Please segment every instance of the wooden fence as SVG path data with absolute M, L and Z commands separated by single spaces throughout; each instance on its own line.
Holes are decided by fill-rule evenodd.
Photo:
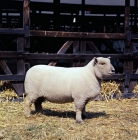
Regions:
M 10 4 L 18 6 L 16 1 L 8 1 L 1 0 L 0 5 L 0 35 L 17 35 L 17 51 L 0 51 L 0 64 L 2 68 L 6 75 L 0 75 L 0 80 L 7 80 L 11 81 L 14 88 L 20 97 L 24 91 L 23 83 L 25 76 L 26 71 L 30 68 L 29 60 L 52 60 L 49 65 L 56 65 L 57 60 L 81 60 L 91 59 L 99 56 L 106 57 L 110 56 L 112 60 L 113 59 L 121 59 L 124 61 L 123 74 L 117 74 L 107 79 L 107 80 L 111 79 L 120 80 L 118 79 L 124 80 L 125 86 L 129 87 L 131 80 L 138 80 L 138 75 L 133 73 L 133 60 L 138 59 L 138 53 L 133 53 L 133 40 L 138 40 L 138 35 L 136 31 L 137 29 L 137 14 L 138 16 L 137 0 L 135 0 L 135 6 L 130 8 L 130 0 L 125 0 L 125 6 L 120 6 L 117 12 L 124 11 L 124 18 L 123 16 L 124 23 L 123 28 L 124 26 L 123 33 L 119 32 L 119 28 L 117 28 L 118 32 L 112 33 L 106 32 L 106 28 L 108 25 L 103 27 L 103 32 L 98 33 L 98 32 L 92 33 L 94 32 L 86 32 L 84 28 L 84 21 L 87 20 L 84 14 L 85 8 L 91 8 L 98 13 L 97 8 L 99 6 L 85 5 L 85 0 L 82 0 L 82 5 L 70 5 L 73 7 L 69 10 L 75 11 L 80 8 L 82 11 L 82 16 L 76 15 L 76 18 L 80 19 L 82 23 L 81 31 L 60 31 L 59 28 L 60 24 L 58 20 L 60 17 L 60 10 L 64 10 L 68 9 L 67 4 L 60 4 L 60 0 L 54 0 L 54 3 L 51 4 L 45 3 L 46 8 L 50 8 L 54 8 L 54 13 L 53 15 L 55 20 L 54 23 L 54 31 L 44 30 L 32 30 L 30 24 L 30 20 L 33 24 L 34 19 L 30 17 L 30 13 L 36 13 L 35 9 L 37 6 L 32 1 L 32 9 L 30 12 L 30 7 L 31 3 L 30 0 L 24 0 L 19 3 L 23 5 L 23 12 L 19 9 L 22 14 L 20 17 L 22 22 L 22 28 L 12 28 L 14 27 L 8 28 L 2 27 L 2 11 L 4 7 L 4 4 L 9 3 L 7 6 L 10 10 Z M 36 36 L 34 37 L 57 38 L 64 38 L 68 40 L 60 49 L 57 53 L 29 53 L 30 45 L 30 38 Z M 99 51 L 92 41 L 92 39 L 101 39 L 124 40 L 125 43 L 124 52 L 123 54 L 103 54 L 99 52 Z M 6 62 L 5 61 L 12 58 L 17 60 L 17 73 L 13 75 Z M 111 6 L 106 6 L 101 9 L 104 14 L 109 13 L 113 14 L 112 9 L 117 10 Z M 73 53 L 69 54 L 65 53 L 72 44 L 73 46 Z M 88 45 L 94 53 L 88 54 L 86 52 L 86 45 Z M 130 22 L 134 18 L 134 26 L 133 33 L 130 27 Z M 81 65 L 81 66 L 85 65 L 82 60 Z M 45 7 L 41 5 L 42 11 Z M 75 61 L 72 66 L 76 66 Z M 40 12 L 39 11 L 39 16 L 42 16 Z M 79 41 L 81 42 L 79 46 Z M 129 11 L 132 10 L 132 13 Z M 119 18 L 122 20 L 122 17 Z M 118 27 L 120 26 L 118 23 Z M 65 18 L 66 16 L 62 17 Z

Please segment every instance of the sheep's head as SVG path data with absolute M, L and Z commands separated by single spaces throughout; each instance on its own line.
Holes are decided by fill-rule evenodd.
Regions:
M 115 69 L 114 68 L 110 62 L 110 57 L 106 58 L 100 57 L 96 58 L 96 56 L 93 60 L 94 71 L 97 77 L 101 79 L 112 75 L 115 73 Z

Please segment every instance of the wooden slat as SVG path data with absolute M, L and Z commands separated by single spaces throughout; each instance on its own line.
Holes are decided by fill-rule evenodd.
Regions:
M 30 48 L 30 41 L 29 34 L 30 30 L 29 32 L 30 28 L 30 0 L 24 0 L 23 5 L 23 26 L 25 34 L 25 48 Z
M 73 54 L 79 54 L 79 41 L 74 41 L 73 46 Z M 78 60 L 74 60 L 73 63 L 73 67 L 77 67 L 78 65 Z
M 22 59 L 17 59 L 17 74 L 20 75 L 24 75 L 25 73 L 25 69 L 24 60 Z M 24 38 L 22 37 L 18 37 L 17 42 L 17 52 L 24 52 Z M 24 92 L 24 87 L 23 83 L 19 83 L 18 82 L 16 91 L 19 96 L 22 96 Z
M 0 60 L 0 64 L 5 74 L 10 75 L 12 75 L 12 73 L 4 60 Z
M 3 80 L 10 81 L 24 81 L 25 77 L 25 75 L 0 75 L 0 80 L 5 81 Z
M 133 59 L 138 59 L 137 55 L 129 54 L 36 54 L 28 53 L 30 54 L 25 54 L 25 59 L 27 60 L 31 59 L 29 60 L 33 59 L 31 60 L 44 59 L 48 59 L 55 60 L 64 59 L 68 60 L 67 59 L 69 60 L 74 59 L 78 60 L 79 59 L 92 59 L 94 57 L 109 57 L 110 55 L 111 59 L 122 59 L 126 60 Z
M 81 41 L 80 46 L 80 54 L 86 54 L 86 41 Z M 85 60 L 80 60 L 81 62 L 80 61 L 80 66 L 85 66 L 86 64 L 85 65 Z
M 104 80 L 114 80 L 112 79 L 117 80 L 125 80 L 126 76 L 127 78 L 126 74 L 116 74 L 110 77 L 105 78 Z M 138 74 L 130 74 L 129 77 L 131 80 L 138 80 Z
M 57 53 L 58 54 L 64 54 L 73 42 L 74 41 L 67 41 L 60 49 Z M 48 64 L 48 65 L 55 66 L 57 63 L 57 61 L 53 61 Z
M 71 38 L 94 38 L 109 39 L 124 39 L 126 38 L 126 34 L 124 33 L 98 33 L 82 32 L 70 32 L 54 31 L 44 31 L 36 30 L 38 31 L 34 30 L 30 30 L 30 36 L 36 36 L 51 37 L 56 37 Z
M 130 15 L 130 0 L 125 0 L 125 16 L 124 27 L 124 31 L 127 35 L 125 42 L 124 53 L 133 53 L 133 46 L 131 42 L 131 37 L 129 24 L 130 20 L 129 21 Z M 126 73 L 124 85 L 125 85 L 125 89 L 127 89 L 127 90 L 126 90 L 123 92 L 128 92 L 128 90 L 130 79 L 130 74 L 133 70 L 133 62 L 131 61 L 126 61 L 125 60 L 123 69 L 124 73 Z
M 131 34 L 131 39 L 138 39 L 138 34 Z
M 0 34 L 11 34 L 20 35 L 24 35 L 24 30 L 21 28 L 0 28 Z
M 0 51 L 0 59 L 7 59 L 14 58 L 12 59 L 17 58 L 23 58 L 24 57 L 24 53 L 20 52 L 8 51 Z
M 39 60 L 44 59 L 49 59 L 53 60 L 64 59 L 90 59 L 94 57 L 109 57 L 110 55 L 111 59 L 120 59 L 129 60 L 138 59 L 138 53 L 135 53 L 131 54 L 133 53 L 121 54 L 48 54 L 36 53 L 38 54 L 31 53 L 15 52 L 7 52 L 5 51 L 3 52 L 4 51 L 0 52 L 0 59 L 16 59 L 14 58 L 29 60 L 29 59 L 31 60 L 35 59 L 33 60 L 41 59 Z
M 92 41 L 87 41 L 88 46 L 89 46 L 94 53 L 99 54 L 101 53 L 99 51 Z
M 23 82 L 25 78 L 25 75 L 0 75 L 0 79 L 2 80 L 11 81 L 20 81 L 18 82 L 22 81 Z M 112 76 L 104 79 L 105 80 L 124 80 L 125 78 L 125 74 L 116 74 Z M 130 74 L 130 79 L 133 80 L 138 80 L 138 74 Z

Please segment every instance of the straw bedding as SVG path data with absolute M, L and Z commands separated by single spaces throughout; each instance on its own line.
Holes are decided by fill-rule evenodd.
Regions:
M 17 94 L 13 95 L 14 91 L 8 89 L 0 93 L 1 102 L 0 103 L 0 139 L 9 140 L 39 140 L 37 139 L 44 140 L 66 140 L 64 139 L 71 140 L 93 140 L 97 139 L 101 140 L 116 139 L 126 140 L 127 139 L 131 139 L 135 140 L 138 139 L 138 98 L 126 99 L 120 99 L 120 100 L 108 98 L 104 101 L 92 101 L 87 105 L 86 110 L 88 114 L 89 118 L 84 120 L 84 124 L 80 125 L 75 123 L 75 108 L 73 103 L 63 104 L 54 104 L 49 102 L 45 102 L 42 104 L 44 109 L 44 114 L 36 114 L 34 110 L 34 106 L 32 104 L 32 114 L 30 118 L 24 117 L 23 106 L 24 102 L 16 102 L 10 101 L 14 98 L 17 98 Z M 114 82 L 110 82 L 108 83 L 104 82 L 101 84 L 107 84 L 101 87 L 109 86 L 108 84 L 118 84 Z M 118 94 L 116 90 L 117 90 L 118 85 L 116 85 L 112 94 Z M 102 88 L 101 94 L 105 96 L 105 94 Z M 7 99 L 3 103 L 3 98 Z M 109 93 L 108 91 L 107 97 L 109 97 Z M 12 93 L 12 97 L 10 97 L 10 93 Z M 5 97 L 3 96 L 5 92 Z

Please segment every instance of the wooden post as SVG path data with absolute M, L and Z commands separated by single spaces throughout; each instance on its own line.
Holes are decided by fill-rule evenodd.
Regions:
M 82 54 L 86 54 L 86 41 L 81 41 L 80 46 L 80 53 Z M 81 62 L 80 66 L 85 66 L 85 60 L 81 60 Z
M 106 18 L 105 20 L 106 17 L 104 12 L 104 21 L 103 32 L 106 33 Z
M 24 75 L 25 73 L 25 69 L 24 60 L 20 59 L 18 59 L 17 62 L 17 74 L 20 75 Z M 17 44 L 17 52 L 24 52 L 24 38 L 22 37 L 18 37 Z M 24 92 L 24 84 L 23 83 L 19 83 L 18 85 L 18 89 L 17 87 L 16 91 L 20 97 L 21 96 L 22 96 Z
M 30 31 L 30 0 L 24 0 L 23 3 L 23 26 L 25 33 L 24 44 L 24 48 L 26 53 L 29 53 L 30 43 L 30 39 L 29 35 Z M 26 70 L 28 70 L 30 66 L 29 62 L 25 62 L 25 64 L 27 68 Z
M 125 20 L 124 27 L 124 31 L 127 35 L 125 42 L 125 46 L 124 51 L 125 54 L 129 53 L 133 53 L 133 43 L 131 43 L 131 37 L 129 25 L 130 11 L 130 0 L 125 0 Z M 128 89 L 130 80 L 128 75 L 133 72 L 133 61 L 125 61 L 124 64 L 124 73 L 126 73 L 125 83 L 125 87 Z M 128 91 L 127 89 L 126 91 Z
M 134 4 L 135 8 L 134 19 L 134 27 L 133 32 L 136 34 L 138 30 L 137 29 L 137 16 L 138 18 L 137 14 L 138 2 L 138 0 L 135 0 L 135 6 Z
M 60 30 L 60 18 L 59 20 L 60 14 L 60 0 L 54 0 L 54 30 L 56 31 Z
M 82 25 L 81 30 L 83 33 L 85 30 L 84 26 L 84 22 L 85 10 L 85 0 L 82 0 L 82 8 L 81 6 L 82 10 L 82 14 L 81 21 L 81 27 Z
M 24 52 L 25 47 L 26 48 L 30 48 L 30 40 L 29 36 L 30 20 L 30 9 L 29 4 L 30 0 L 24 0 L 23 3 L 23 26 L 25 33 L 25 38 L 23 37 L 18 37 L 17 44 L 17 52 Z M 18 59 L 17 62 L 17 73 L 18 75 L 22 75 L 25 74 L 25 67 L 24 60 L 20 59 Z M 17 83 L 17 87 L 16 91 L 19 96 L 22 96 L 24 92 L 24 85 L 23 83 L 19 83 L 18 85 Z
M 23 7 L 23 26 L 25 33 L 25 48 L 30 48 L 30 40 L 29 36 L 30 24 L 30 0 L 24 0 Z
M 119 20 L 120 18 L 120 14 L 117 14 L 117 18 L 116 25 L 116 32 L 119 33 L 120 33 L 120 24 Z
M 0 4 L 0 28 L 2 28 L 2 10 L 1 1 Z
M 79 54 L 79 41 L 74 41 L 73 46 L 73 54 Z M 78 66 L 78 62 L 79 61 L 75 60 L 73 62 L 73 67 L 77 67 Z

